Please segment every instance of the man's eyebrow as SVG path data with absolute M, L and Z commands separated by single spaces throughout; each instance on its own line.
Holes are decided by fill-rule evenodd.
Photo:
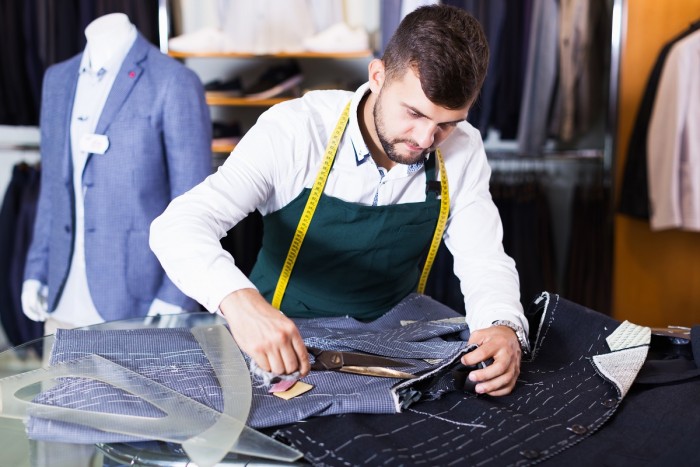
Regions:
M 404 106 L 416 114 L 424 118 L 426 118 L 430 119 L 430 117 L 429 117 L 414 107 L 410 105 L 406 104 L 404 104 Z M 438 125 L 448 125 L 457 124 L 461 122 L 467 121 L 467 117 L 463 118 L 465 119 L 461 119 L 453 121 L 443 122 L 439 122 Z

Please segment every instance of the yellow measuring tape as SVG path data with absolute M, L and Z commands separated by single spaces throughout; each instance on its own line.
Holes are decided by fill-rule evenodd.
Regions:
M 441 199 L 439 216 L 434 234 L 419 281 L 417 289 L 417 293 L 424 294 L 426 283 L 440 244 L 445 228 L 449 212 L 450 201 L 449 196 L 449 190 L 446 170 L 440 149 L 438 148 L 436 152 L 438 167 L 440 175 L 441 187 Z
M 322 165 L 312 188 L 298 224 L 279 277 L 272 299 L 272 306 L 279 309 L 292 273 L 293 268 L 318 203 L 322 194 L 343 134 L 349 118 L 350 102 L 344 109 L 334 129 L 324 154 Z M 444 230 L 449 211 L 449 194 L 446 173 L 441 153 L 439 148 L 436 152 L 441 181 L 441 201 L 440 212 L 437 224 L 419 282 L 417 291 L 423 294 L 428 276 L 436 255 Z
M 326 148 L 321 168 L 312 188 L 298 224 L 273 295 L 272 306 L 279 309 L 291 275 L 293 268 L 314 213 L 323 191 L 343 134 L 349 118 L 350 102 L 347 103 L 336 125 Z

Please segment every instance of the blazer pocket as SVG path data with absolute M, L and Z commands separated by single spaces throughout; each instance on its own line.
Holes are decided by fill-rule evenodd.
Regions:
M 154 299 L 162 282 L 164 273 L 157 259 L 150 249 L 148 243 L 148 231 L 129 231 L 127 239 L 127 262 L 126 266 L 127 282 L 127 288 L 130 295 L 136 299 L 149 301 Z

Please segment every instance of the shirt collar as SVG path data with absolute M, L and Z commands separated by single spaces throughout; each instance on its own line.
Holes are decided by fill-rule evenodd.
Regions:
M 354 149 L 356 158 L 356 163 L 358 166 L 368 161 L 371 157 L 369 150 L 365 142 L 360 129 L 358 117 L 358 108 L 359 104 L 365 95 L 370 92 L 369 85 L 367 81 L 356 90 L 351 102 L 350 116 L 347 131 Z M 414 173 L 423 167 L 424 162 L 422 161 L 405 167 L 408 174 Z
M 356 164 L 360 165 L 370 159 L 370 153 L 362 135 L 359 124 L 358 115 L 358 108 L 359 104 L 365 95 L 370 92 L 368 82 L 366 82 L 356 90 L 351 102 L 350 116 L 347 130 L 355 152 L 356 160 Z

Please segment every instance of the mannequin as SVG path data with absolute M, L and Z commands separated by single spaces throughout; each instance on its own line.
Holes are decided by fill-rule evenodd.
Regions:
M 104 66 L 118 51 L 130 46 L 135 38 L 135 27 L 124 13 L 114 13 L 97 18 L 88 25 L 85 30 L 85 34 L 87 41 L 85 52 L 88 56 L 90 65 L 93 70 L 98 70 Z
M 176 313 L 196 309 L 196 304 L 185 296 L 168 280 L 148 247 L 147 230 L 151 220 L 162 211 L 170 200 L 200 182 L 210 171 L 211 124 L 201 83 L 194 73 L 146 42 L 125 14 L 115 12 L 96 19 L 85 28 L 87 43 L 84 52 L 47 70 L 42 99 L 42 187 L 32 245 L 28 255 L 22 292 L 22 310 L 31 319 L 45 322 L 45 333 L 52 333 L 58 327 L 67 328 L 138 316 Z

